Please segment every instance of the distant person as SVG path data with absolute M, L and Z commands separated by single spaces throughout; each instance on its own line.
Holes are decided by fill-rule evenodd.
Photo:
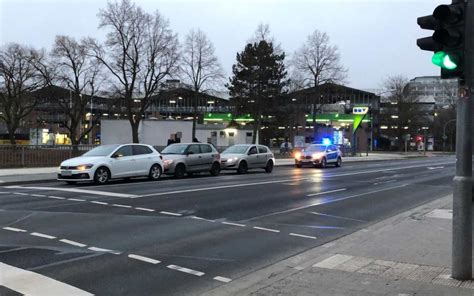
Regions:
M 193 139 L 194 144 L 195 143 L 200 143 L 200 142 L 195 136 Z
M 175 143 L 175 141 L 174 140 L 170 138 L 169 140 L 168 138 L 167 145 L 168 146 Z

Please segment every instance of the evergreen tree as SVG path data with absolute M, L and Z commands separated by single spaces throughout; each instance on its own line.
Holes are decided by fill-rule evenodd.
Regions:
M 233 77 L 230 78 L 230 82 L 227 86 L 230 92 L 231 97 L 231 101 L 235 107 L 238 114 L 250 114 L 253 120 L 253 143 L 256 143 L 257 132 L 262 125 L 262 120 L 264 116 L 271 114 L 274 109 L 278 107 L 274 105 L 288 82 L 286 78 L 287 74 L 284 63 L 285 53 L 277 54 L 274 50 L 273 43 L 262 40 L 257 43 L 249 43 L 241 53 L 237 53 L 237 62 L 232 66 Z

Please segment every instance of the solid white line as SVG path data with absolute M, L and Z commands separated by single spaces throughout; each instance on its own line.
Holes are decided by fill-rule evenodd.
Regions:
M 36 232 L 32 232 L 34 233 L 30 233 L 30 235 L 44 238 L 49 239 L 56 239 L 56 237 L 54 236 L 49 235 Z
M 283 183 L 293 181 L 298 181 L 310 179 L 311 178 L 304 178 L 300 179 L 289 179 L 273 181 L 258 182 L 252 183 L 237 184 L 231 185 L 217 186 L 213 187 L 199 188 L 183 190 L 166 192 L 155 193 L 143 195 L 132 197 L 133 198 L 156 196 L 175 194 L 186 193 L 190 192 L 205 191 L 219 189 L 242 187 L 261 185 L 268 184 Z
M 67 284 L 34 272 L 22 269 L 2 263 L 0 263 L 0 286 L 3 286 L 22 295 L 60 295 L 83 296 L 91 296 L 92 294 Z
M 105 202 L 95 201 L 89 201 L 92 203 L 102 205 L 107 205 L 109 204 Z
M 12 227 L 3 227 L 4 230 L 7 230 L 17 232 L 27 232 L 26 230 Z
M 92 251 L 103 252 L 113 252 L 113 250 L 107 249 L 96 247 L 89 247 L 88 249 Z
M 128 205 L 116 204 L 112 204 L 112 206 L 117 207 L 126 208 L 130 208 L 133 206 Z
M 266 228 L 254 226 L 253 228 L 259 230 L 267 231 L 272 232 L 278 233 L 281 231 L 279 230 L 278 230 Z
M 85 202 L 86 200 L 74 198 L 68 198 L 68 200 L 72 201 Z
M 170 212 L 162 211 L 160 213 L 162 214 L 174 216 L 182 216 L 182 214 Z
M 128 257 L 133 259 L 149 263 L 153 264 L 157 264 L 161 262 L 161 261 L 146 257 L 138 255 L 133 254 L 129 254 Z
M 294 233 L 291 233 L 288 235 L 292 236 L 305 238 L 312 239 L 317 239 L 316 237 L 312 236 L 298 234 Z
M 67 198 L 55 196 L 47 196 L 48 198 L 55 199 L 65 200 Z
M 65 239 L 62 239 L 58 241 L 71 245 L 79 247 L 86 247 L 87 245 L 74 241 L 69 240 Z
M 156 210 L 152 209 L 139 207 L 137 207 L 134 209 L 144 211 L 153 212 Z
M 168 265 L 167 268 L 180 271 L 186 273 L 198 276 L 201 276 L 205 274 L 205 273 L 198 271 L 194 270 L 179 266 L 175 265 Z
M 36 197 L 46 197 L 46 195 L 36 194 L 31 194 L 31 196 Z
M 214 277 L 213 279 L 221 282 L 228 283 L 232 281 L 231 279 L 219 276 Z
M 247 225 L 235 223 L 229 222 L 222 222 L 222 224 L 228 225 L 241 227 L 245 227 Z
M 212 220 L 196 216 L 191 216 L 190 218 L 192 219 L 201 220 L 214 223 L 215 221 L 216 220 Z
M 89 190 L 74 188 L 67 188 L 45 187 L 40 187 L 18 186 L 9 186 L 9 188 L 17 188 L 35 190 L 59 191 L 70 192 L 88 194 L 95 195 L 108 196 L 117 197 L 130 198 L 137 197 L 137 195 L 129 194 L 125 194 L 112 192 Z
M 329 191 L 316 193 L 306 195 L 309 196 L 316 196 L 326 194 L 338 192 L 347 190 L 347 188 L 343 188 L 341 189 L 333 190 Z

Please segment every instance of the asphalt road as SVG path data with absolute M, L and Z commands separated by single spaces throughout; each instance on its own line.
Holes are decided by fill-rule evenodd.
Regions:
M 40 274 L 97 295 L 191 295 L 200 294 L 274 263 L 353 232 L 381 220 L 451 193 L 455 158 L 451 156 L 405 160 L 350 164 L 328 169 L 277 167 L 271 175 L 259 170 L 242 176 L 228 171 L 217 177 L 203 175 L 183 179 L 165 178 L 156 182 L 141 180 L 121 181 L 102 186 L 82 185 L 71 186 L 60 183 L 32 184 L 21 186 L 0 187 L 0 263 Z M 26 281 L 13 287 L 0 283 L 0 295 L 21 295 L 14 291 L 29 285 Z

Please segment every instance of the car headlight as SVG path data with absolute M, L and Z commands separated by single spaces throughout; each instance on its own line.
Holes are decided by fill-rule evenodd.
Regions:
M 167 166 L 173 163 L 173 160 L 169 159 L 170 160 L 165 160 L 164 159 L 163 164 Z
M 295 159 L 300 159 L 302 155 L 300 152 L 296 152 L 294 155 Z
M 85 165 L 81 165 L 77 166 L 77 170 L 83 171 L 89 169 L 90 169 L 95 165 L 91 164 L 83 164 Z
M 324 155 L 321 153 L 316 153 L 312 154 L 312 156 L 313 159 L 318 159 L 322 157 Z
M 230 158 L 229 157 L 228 162 L 234 162 L 238 160 L 238 157 L 231 157 L 233 158 Z

